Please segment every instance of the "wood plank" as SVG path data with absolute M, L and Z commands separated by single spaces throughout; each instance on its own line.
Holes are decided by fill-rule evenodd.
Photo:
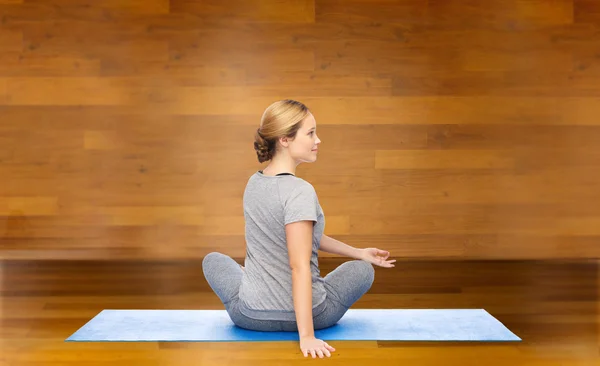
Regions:
M 15 57 L 5 58 L 0 65 L 0 77 L 6 78 L 15 77 L 87 77 L 100 76 L 100 60 L 88 59 L 79 57 L 59 56 L 52 56 L 20 55 Z
M 10 197 L 0 197 L 0 215 L 4 216 L 13 215 L 28 215 L 37 216 L 56 215 L 58 208 L 58 197 L 22 197 L 12 196 Z
M 204 0 L 200 1 L 190 0 L 175 1 L 171 7 L 171 12 L 178 13 L 194 14 L 203 17 L 216 17 L 233 21 L 237 20 L 263 22 L 291 22 L 310 23 L 314 22 L 315 16 L 315 2 L 312 0 L 286 0 L 269 3 L 257 0 L 237 0 L 224 3 L 216 1 Z M 234 8 L 235 12 L 230 11 Z
M 7 99 L 7 105 L 120 105 L 130 103 L 131 97 L 124 88 L 119 86 L 118 83 L 113 80 L 91 77 L 75 77 L 71 78 L 49 77 L 42 78 L 22 77 L 15 77 L 6 79 Z
M 466 169 L 509 169 L 515 167 L 515 161 L 504 155 L 503 151 L 485 150 L 430 150 L 426 151 L 420 150 L 377 150 L 375 153 L 375 169 L 455 169 L 459 167 Z
M 117 0 L 100 0 L 93 3 L 95 8 L 100 9 L 124 11 L 129 12 L 143 14 L 165 14 L 169 12 L 169 0 L 129 0 L 124 2 Z M 90 3 L 89 0 L 52 0 L 52 4 L 55 5 L 61 9 L 73 9 L 89 7 Z M 42 0 L 27 0 L 27 3 L 37 7 L 46 5 L 46 2 Z
M 415 0 L 400 2 L 385 0 L 376 0 L 371 7 L 364 7 L 364 1 L 358 0 L 347 1 L 333 0 L 318 1 L 317 14 L 317 21 L 360 22 L 378 21 L 412 25 L 418 25 L 425 24 L 444 29 L 463 28 L 517 29 L 539 27 L 573 23 L 573 0 L 559 0 L 548 3 L 542 0 L 526 1 L 514 1 L 508 4 L 500 0 L 495 0 L 482 3 L 463 4 L 459 1 L 435 1 Z

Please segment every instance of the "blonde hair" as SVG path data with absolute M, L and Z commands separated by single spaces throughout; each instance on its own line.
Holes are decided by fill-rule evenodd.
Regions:
M 277 142 L 279 138 L 283 137 L 294 138 L 302 125 L 302 121 L 307 117 L 310 112 L 306 105 L 298 101 L 286 99 L 278 101 L 267 107 L 262 116 L 260 126 L 257 130 L 255 136 L 254 148 L 257 154 L 258 160 L 261 163 L 272 159 L 276 152 Z

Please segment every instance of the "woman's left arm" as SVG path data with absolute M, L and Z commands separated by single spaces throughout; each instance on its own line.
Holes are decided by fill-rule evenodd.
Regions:
M 336 254 L 357 259 L 363 259 L 364 251 L 363 249 L 353 247 L 346 244 L 323 234 L 320 243 L 320 250 L 324 251 L 329 253 Z

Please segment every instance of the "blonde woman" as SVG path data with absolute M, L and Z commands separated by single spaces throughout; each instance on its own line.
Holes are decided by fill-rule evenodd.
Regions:
M 208 283 L 223 303 L 234 324 L 245 329 L 261 331 L 294 331 L 299 333 L 300 348 L 304 356 L 328 357 L 335 349 L 322 340 L 315 338 L 314 330 L 334 326 L 355 302 L 369 290 L 374 280 L 373 264 L 388 268 L 394 267 L 395 260 L 388 260 L 389 252 L 373 248 L 357 249 L 324 235 L 325 218 L 314 187 L 308 182 L 294 175 L 299 163 L 316 161 L 320 141 L 314 116 L 303 103 L 292 100 L 281 100 L 270 105 L 263 114 L 260 127 L 256 132 L 254 145 L 259 162 L 271 161 L 266 168 L 253 174 L 248 181 L 243 198 L 244 213 L 246 224 L 246 249 L 245 268 L 238 265 L 230 256 L 217 252 L 210 253 L 203 259 L 203 272 Z M 323 278 L 318 267 L 318 249 L 356 259 L 342 264 Z

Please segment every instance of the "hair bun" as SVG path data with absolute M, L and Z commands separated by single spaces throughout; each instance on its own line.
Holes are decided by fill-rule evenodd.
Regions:
M 271 151 L 272 147 L 268 140 L 265 140 L 260 132 L 260 129 L 257 129 L 257 135 L 256 140 L 254 143 L 254 149 L 256 150 L 258 158 L 261 163 L 268 160 L 272 159 L 273 155 Z

